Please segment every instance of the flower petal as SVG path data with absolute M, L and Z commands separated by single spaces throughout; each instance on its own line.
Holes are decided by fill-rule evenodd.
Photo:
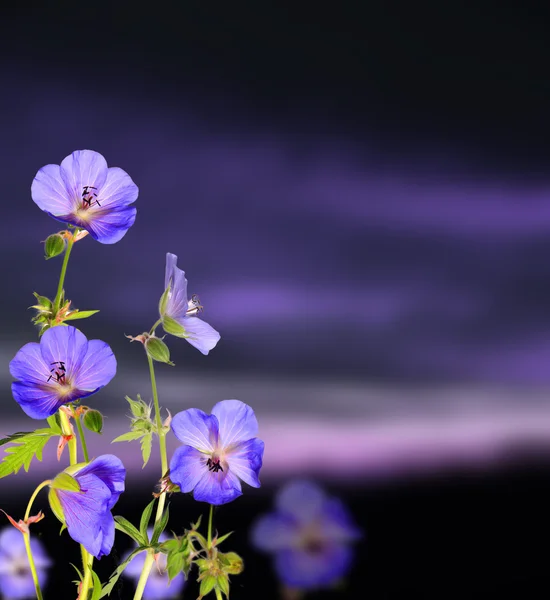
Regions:
M 324 491 L 317 485 L 311 481 L 303 480 L 297 480 L 285 486 L 278 494 L 276 500 L 276 507 L 279 512 L 291 516 L 300 524 L 306 524 L 311 522 L 319 517 L 323 510 L 327 497 Z
M 40 344 L 33 342 L 24 345 L 17 353 L 10 363 L 9 367 L 11 375 L 15 378 L 25 383 L 46 384 L 51 373 L 50 370 L 53 367 L 45 361 L 41 352 Z
M 204 453 L 213 453 L 218 442 L 218 422 L 215 416 L 209 415 L 198 409 L 193 408 L 177 413 L 173 418 L 171 424 L 172 430 L 176 436 L 182 443 L 192 447 Z
M 36 419 L 45 419 L 55 413 L 66 401 L 59 396 L 59 386 L 47 385 L 38 386 L 34 384 L 30 385 L 20 382 L 13 382 L 11 387 L 13 396 L 15 400 L 29 417 Z M 67 401 L 71 401 L 70 397 Z
M 90 340 L 87 347 L 87 351 L 78 370 L 74 373 L 74 385 L 82 389 L 98 389 L 108 384 L 116 373 L 117 365 L 116 359 L 109 345 L 100 340 Z
M 185 328 L 187 335 L 185 338 L 188 342 L 199 350 L 202 354 L 207 355 L 216 345 L 220 339 L 220 334 L 211 326 L 197 317 L 184 317 L 177 320 Z
M 75 541 L 82 544 L 96 558 L 101 554 L 103 538 L 102 531 L 102 523 L 111 498 L 111 493 L 107 485 L 94 475 L 92 473 L 76 476 L 81 488 L 80 492 L 76 492 L 61 490 L 56 490 L 60 502 L 62 507 L 69 534 Z
M 125 488 L 125 482 L 126 470 L 121 460 L 115 455 L 106 454 L 100 456 L 93 460 L 87 465 L 77 472 L 78 478 L 85 475 L 92 474 L 99 478 L 109 489 L 111 493 L 111 498 L 108 504 L 109 511 L 112 508 Z
M 67 190 L 60 173 L 60 165 L 49 164 L 40 169 L 37 173 L 31 186 L 31 194 L 33 201 L 37 204 L 39 208 L 53 215 L 58 216 L 65 215 L 71 212 L 73 208 L 73 204 Z
M 220 444 L 223 448 L 227 448 L 240 442 L 249 440 L 257 436 L 258 432 L 258 423 L 256 417 L 252 408 L 239 400 L 231 399 L 233 400 L 222 400 L 215 405 L 212 410 L 212 415 L 215 415 L 219 424 L 219 430 Z
M 139 192 L 138 188 L 129 175 L 123 170 L 117 167 L 108 168 L 107 176 L 104 184 L 98 191 L 98 195 L 97 199 L 101 208 L 107 207 L 111 209 L 124 207 L 136 201 Z
M 177 267 L 177 256 L 168 252 L 166 256 L 165 279 L 165 291 L 170 284 L 170 290 L 164 314 L 175 319 L 184 318 L 188 308 L 187 287 L 187 281 L 185 277 L 185 272 Z
M 307 552 L 300 550 L 282 550 L 277 553 L 275 564 L 280 580 L 289 586 L 305 590 L 328 586 L 346 574 L 352 562 L 353 556 L 353 550 L 347 545 L 331 545 L 319 552 Z
M 359 539 L 361 536 L 361 531 L 356 527 L 346 506 L 337 498 L 328 498 L 323 505 L 322 512 L 320 519 L 323 525 L 323 531 L 326 538 L 336 542 L 347 542 Z
M 102 208 L 90 213 L 86 222 L 82 221 L 79 226 L 85 228 L 95 240 L 105 244 L 112 244 L 118 242 L 126 233 L 129 228 L 134 224 L 136 215 L 136 208 L 132 207 L 123 207 L 119 209 L 104 209 Z
M 49 329 L 44 332 L 40 342 L 41 352 L 44 360 L 51 368 L 57 362 L 64 361 L 67 375 L 71 378 L 80 369 L 87 352 L 88 346 L 88 340 L 84 334 L 74 327 L 70 326 L 57 326 Z
M 259 549 L 270 552 L 277 551 L 283 549 L 290 549 L 298 543 L 299 539 L 299 530 L 294 520 L 287 516 L 275 513 L 258 518 L 251 531 L 251 540 L 254 546 Z
M 102 187 L 106 180 L 108 171 L 107 163 L 103 156 L 95 151 L 87 150 L 74 151 L 62 161 L 60 167 L 60 175 L 64 183 L 73 207 L 76 208 L 81 205 L 82 194 L 84 186 L 94 187 L 98 189 Z
M 101 541 L 101 544 L 99 552 L 97 556 L 98 559 L 105 555 L 109 555 L 113 547 L 115 535 L 115 523 L 111 512 L 106 512 L 100 522 L 100 532 L 99 537 Z
M 251 486 L 256 488 L 260 487 L 259 472 L 261 468 L 264 449 L 264 442 L 257 438 L 240 443 L 231 450 L 226 457 L 230 470 L 242 480 Z
M 213 505 L 221 505 L 231 501 L 242 495 L 241 486 L 238 478 L 230 472 L 226 473 L 222 471 L 214 472 L 206 471 L 205 475 L 196 486 L 194 490 L 194 500 L 207 502 Z
M 208 473 L 208 469 L 206 465 L 207 455 L 203 454 L 191 446 L 180 446 L 174 453 L 170 462 L 170 480 L 179 486 L 182 493 L 187 493 L 192 491 L 203 477 Z

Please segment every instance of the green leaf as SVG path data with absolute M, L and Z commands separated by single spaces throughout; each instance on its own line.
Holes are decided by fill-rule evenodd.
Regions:
M 232 535 L 233 532 L 230 532 L 216 539 L 216 546 L 220 545 L 224 541 L 231 535 Z
M 131 441 L 139 439 L 143 436 L 143 433 L 139 431 L 131 431 L 121 435 L 114 439 L 111 443 L 127 441 Z
M 93 310 L 81 311 L 77 309 L 73 312 L 72 312 L 64 318 L 65 321 L 70 320 L 74 320 L 87 318 L 99 312 L 99 310 Z
M 182 572 L 184 567 L 185 561 L 185 557 L 182 553 L 174 552 L 167 556 L 167 564 L 166 568 L 168 575 L 170 581 L 175 578 L 178 574 Z
M 125 518 L 121 516 L 114 516 L 115 524 L 115 528 L 124 533 L 133 539 L 138 545 L 142 546 L 147 545 L 147 539 L 143 537 L 136 527 L 130 522 Z
M 89 600 L 99 600 L 101 597 L 102 589 L 102 585 L 100 580 L 97 574 L 92 570 L 91 572 L 93 580 L 93 583 L 92 594 Z
M 152 538 L 150 543 L 153 545 L 157 544 L 158 541 L 161 534 L 165 529 L 167 525 L 169 518 L 169 506 L 167 506 L 160 520 L 155 524 Z
M 75 492 L 80 492 L 80 486 L 77 480 L 72 477 L 72 476 L 65 472 L 61 472 L 54 478 L 51 484 L 51 488 L 58 490 L 61 490 Z
M 41 462 L 43 450 L 49 439 L 54 436 L 59 434 L 48 428 L 44 428 L 29 433 L 19 434 L 15 434 L 16 437 L 9 435 L 7 441 L 2 440 L 2 444 L 10 442 L 14 445 L 5 449 L 5 455 L 0 465 L 0 478 L 4 477 L 13 473 L 17 473 L 22 466 L 27 473 L 34 456 Z
M 141 448 L 143 460 L 144 462 L 142 468 L 145 467 L 150 458 L 152 445 L 152 433 L 150 432 L 145 434 L 141 440 Z
M 102 591 L 100 598 L 107 596 L 113 591 L 114 587 L 120 576 L 126 567 L 132 559 L 147 548 L 143 547 L 139 547 L 130 554 L 125 561 L 118 566 L 111 576 L 108 583 L 103 586 Z
M 144 539 L 148 541 L 148 537 L 147 533 L 148 525 L 150 521 L 153 509 L 157 499 L 153 499 L 146 507 L 143 512 L 141 517 L 140 524 L 140 532 Z
M 184 327 L 177 322 L 177 321 L 172 318 L 168 316 L 164 316 L 162 323 L 164 331 L 169 334 L 178 337 L 188 337 L 187 333 Z

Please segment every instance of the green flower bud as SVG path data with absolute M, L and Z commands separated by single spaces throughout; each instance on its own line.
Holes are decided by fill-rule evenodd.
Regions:
M 46 260 L 50 259 L 63 253 L 65 249 L 65 241 L 63 237 L 59 234 L 52 234 L 46 239 L 44 248 L 45 250 L 45 256 Z
M 244 563 L 242 559 L 239 555 L 234 552 L 230 552 L 226 553 L 218 553 L 218 557 L 220 562 L 223 566 L 223 571 L 229 575 L 237 575 L 241 573 L 244 569 Z
M 174 366 L 174 363 L 170 361 L 170 352 L 168 347 L 163 341 L 163 340 L 154 336 L 151 336 L 146 340 L 144 345 L 147 353 L 153 360 Z
M 205 596 L 211 592 L 215 587 L 217 583 L 217 578 L 212 575 L 206 575 L 202 580 L 200 586 L 200 595 L 201 597 Z
M 101 433 L 103 425 L 103 419 L 102 414 L 98 411 L 94 409 L 88 409 L 84 415 L 83 422 L 84 426 L 89 430 L 96 433 Z

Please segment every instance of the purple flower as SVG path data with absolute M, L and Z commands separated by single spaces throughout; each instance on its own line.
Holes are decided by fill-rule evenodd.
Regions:
M 49 164 L 39 170 L 34 179 L 31 188 L 32 199 L 44 211 L 59 221 L 87 230 L 93 238 L 102 243 L 111 244 L 120 240 L 135 221 L 136 209 L 130 206 L 138 197 L 138 189 L 128 174 L 118 167 L 108 168 L 104 156 L 88 149 L 74 152 L 65 158 L 60 165 Z
M 163 326 L 166 332 L 184 338 L 206 356 L 215 346 L 220 338 L 220 334 L 208 324 L 196 316 L 203 308 L 197 296 L 193 295 L 189 300 L 187 296 L 187 282 L 184 271 L 176 267 L 177 255 L 166 253 L 165 288 L 167 292 L 164 304 L 160 309 L 160 313 L 163 320 Z M 183 330 L 178 332 L 169 327 L 164 318 L 174 319 Z
M 28 416 L 37 419 L 44 419 L 56 413 L 60 406 L 94 394 L 115 376 L 117 363 L 111 349 L 105 342 L 98 340 L 88 340 L 82 332 L 71 326 L 56 326 L 45 331 L 39 343 L 28 343 L 20 349 L 10 363 L 10 374 L 19 381 L 12 382 L 12 393 L 14 398 Z
M 216 505 L 228 503 L 242 494 L 240 479 L 254 487 L 260 487 L 259 472 L 263 462 L 264 442 L 255 437 L 258 431 L 258 424 L 252 408 L 238 400 L 223 400 L 215 405 L 210 416 L 198 409 L 189 409 L 174 415 L 171 425 L 173 432 L 184 445 L 175 451 L 170 464 L 170 480 L 179 486 L 183 493 L 194 491 L 194 499 Z
M 350 543 L 360 537 L 359 531 L 353 524 L 349 514 L 345 507 L 338 499 L 327 496 L 324 491 L 312 482 L 304 481 L 295 481 L 284 487 L 277 496 L 275 511 L 260 518 L 255 524 L 252 531 L 252 542 L 257 548 L 275 554 L 275 567 L 280 580 L 287 586 L 304 590 L 326 587 L 334 583 L 346 573 L 351 565 L 353 554 Z
M 70 472 L 71 477 L 78 483 L 78 491 L 56 487 L 56 480 L 53 481 L 50 490 L 50 504 L 55 513 L 65 522 L 68 532 L 72 539 L 84 546 L 89 553 L 98 558 L 110 553 L 114 542 L 115 525 L 111 510 L 124 490 L 124 483 L 126 472 L 121 460 L 113 455 L 101 455 L 82 468 L 75 472 Z M 60 510 L 61 514 L 56 513 L 56 505 Z
M 156 564 L 151 571 L 143 592 L 143 598 L 151 600 L 162 600 L 170 598 L 179 597 L 186 581 L 183 572 L 179 574 L 170 581 L 166 569 L 166 554 L 159 553 L 156 557 Z M 137 583 L 140 577 L 143 567 L 145 561 L 146 553 L 142 552 L 132 559 L 132 560 L 123 572 L 128 577 Z M 164 542 L 170 538 L 166 533 L 162 533 L 159 538 L 159 542 Z M 153 529 L 149 529 L 148 534 L 150 540 L 153 534 Z M 123 559 L 124 560 L 129 556 L 128 552 Z
M 35 588 L 27 557 L 23 535 L 11 526 L 2 530 L 0 534 L 0 592 L 3 598 L 10 600 L 17 600 L 35 597 Z M 35 537 L 31 537 L 30 543 L 39 582 L 41 587 L 45 585 L 47 578 L 46 570 L 51 564 L 40 542 Z

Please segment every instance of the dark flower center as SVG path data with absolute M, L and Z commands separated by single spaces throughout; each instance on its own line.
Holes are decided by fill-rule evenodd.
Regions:
M 82 193 L 82 209 L 86 209 L 90 208 L 95 205 L 101 206 L 97 198 L 96 187 L 88 185 L 83 186 Z
M 199 313 L 203 311 L 203 307 L 200 303 L 199 297 L 195 293 L 188 302 L 188 308 L 186 312 L 186 316 L 195 316 Z
M 48 382 L 53 379 L 56 383 L 66 384 L 65 376 L 66 378 L 66 369 L 64 361 L 56 361 L 51 363 L 51 365 L 54 365 L 52 369 L 50 369 L 50 374 L 46 382 Z
M 216 457 L 212 458 L 209 458 L 206 463 L 209 470 L 209 471 L 218 473 L 221 470 L 223 473 L 223 468 L 220 462 L 220 459 Z

